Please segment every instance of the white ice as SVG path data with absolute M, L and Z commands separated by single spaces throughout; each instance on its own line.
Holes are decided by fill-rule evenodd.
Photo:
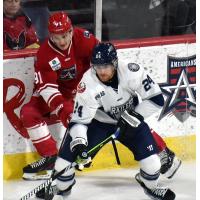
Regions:
M 77 177 L 77 182 L 73 188 L 70 196 L 68 196 L 67 200 L 148 200 L 149 198 L 144 194 L 143 189 L 139 186 L 134 177 L 138 170 L 137 167 L 133 169 L 123 169 L 107 170 L 91 172 L 82 174 Z M 196 171 L 195 162 L 184 162 L 179 170 L 175 176 L 170 180 L 163 177 L 161 179 L 162 183 L 169 186 L 176 194 L 176 200 L 196 200 Z M 19 200 L 23 196 L 39 185 L 43 181 L 30 181 L 18 180 L 16 181 L 4 181 L 3 194 L 3 200 Z M 38 199 L 34 197 L 30 199 Z

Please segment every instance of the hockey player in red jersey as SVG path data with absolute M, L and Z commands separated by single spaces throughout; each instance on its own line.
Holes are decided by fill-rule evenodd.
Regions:
M 69 18 L 63 11 L 52 15 L 49 20 L 49 24 L 48 28 L 51 36 L 41 46 L 37 54 L 35 65 L 35 85 L 34 92 L 30 101 L 30 102 L 24 105 L 21 110 L 21 119 L 25 128 L 27 129 L 27 138 L 30 138 L 37 151 L 41 155 L 41 159 L 23 168 L 23 178 L 28 179 L 37 179 L 42 177 L 35 173 L 45 170 L 51 169 L 53 166 L 56 158 L 57 152 L 56 142 L 53 138 L 47 126 L 45 115 L 46 117 L 51 113 L 55 113 L 62 122 L 65 127 L 67 127 L 73 108 L 73 99 L 76 93 L 76 87 L 84 72 L 89 68 L 90 64 L 91 55 L 93 48 L 98 42 L 96 38 L 86 30 L 78 28 L 73 28 Z M 175 156 L 166 146 L 162 138 L 153 131 L 151 131 L 162 154 L 161 160 L 164 173 L 173 166 L 173 163 Z M 177 169 L 177 165 L 175 165 L 173 172 Z
M 51 17 L 50 16 L 48 27 L 50 35 L 49 39 L 44 42 L 39 49 L 36 57 L 35 68 L 35 85 L 34 92 L 29 103 L 26 104 L 22 107 L 20 115 L 24 126 L 27 130 L 27 137 L 29 137 L 37 151 L 43 158 L 37 162 L 30 164 L 23 169 L 25 179 L 32 179 L 36 172 L 47 169 L 54 163 L 57 153 L 56 143 L 48 129 L 47 124 L 43 118 L 53 111 L 61 121 L 66 128 L 73 108 L 73 99 L 76 92 L 77 83 L 79 82 L 83 74 L 90 66 L 90 59 L 93 47 L 98 43 L 98 40 L 86 30 L 79 28 L 73 28 L 70 20 L 66 13 L 62 12 L 54 13 Z

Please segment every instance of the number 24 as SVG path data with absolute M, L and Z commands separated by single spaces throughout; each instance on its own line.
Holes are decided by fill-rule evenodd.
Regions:
M 142 81 L 142 83 L 144 86 L 145 91 L 149 91 L 147 90 L 151 89 L 151 83 L 155 84 L 154 83 L 154 82 L 147 74 L 147 78 Z
M 83 107 L 81 104 L 80 107 L 77 101 L 74 109 L 74 113 L 78 113 L 78 116 L 81 117 L 82 117 L 82 111 Z

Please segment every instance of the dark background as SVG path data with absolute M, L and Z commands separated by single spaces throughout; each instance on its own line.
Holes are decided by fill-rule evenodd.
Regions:
M 162 36 L 179 35 L 192 33 L 196 33 L 196 0 L 108 0 L 103 0 L 103 13 L 102 36 L 102 40 L 118 40 L 140 38 L 155 37 Z M 83 27 L 94 33 L 94 0 L 55 0 L 48 0 L 48 6 L 51 11 L 64 10 L 68 13 L 73 23 L 73 25 Z M 160 4 L 150 10 L 149 6 L 151 2 L 160 2 Z

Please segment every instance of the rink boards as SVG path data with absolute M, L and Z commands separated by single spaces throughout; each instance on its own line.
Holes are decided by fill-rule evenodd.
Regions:
M 118 50 L 118 55 L 120 59 L 127 59 L 134 63 L 141 65 L 145 68 L 153 79 L 159 83 L 164 90 L 165 101 L 165 105 L 163 110 L 148 120 L 150 126 L 162 136 L 163 136 L 170 147 L 183 159 L 195 159 L 195 147 L 196 135 L 195 124 L 196 120 L 195 116 L 196 108 L 196 45 L 194 36 L 189 35 L 185 37 L 171 37 L 142 40 L 132 40 L 124 42 L 114 42 Z M 21 137 L 20 132 L 17 132 L 19 124 L 19 114 L 21 106 L 29 100 L 33 89 L 34 74 L 34 70 L 33 66 L 35 51 L 23 51 L 4 54 L 4 108 L 3 123 L 4 167 L 4 179 L 20 178 L 22 174 L 22 167 L 35 160 L 38 156 L 35 152 L 34 148 L 28 140 Z M 94 160 L 92 170 L 104 167 L 109 168 L 117 167 L 112 145 L 108 144 L 101 151 Z M 123 167 L 129 167 L 136 164 L 133 160 L 133 157 L 127 149 L 121 145 L 117 144 L 121 162 Z M 65 130 L 64 130 L 60 123 L 55 124 L 50 127 L 59 141 Z M 61 128 L 62 135 L 57 134 Z

